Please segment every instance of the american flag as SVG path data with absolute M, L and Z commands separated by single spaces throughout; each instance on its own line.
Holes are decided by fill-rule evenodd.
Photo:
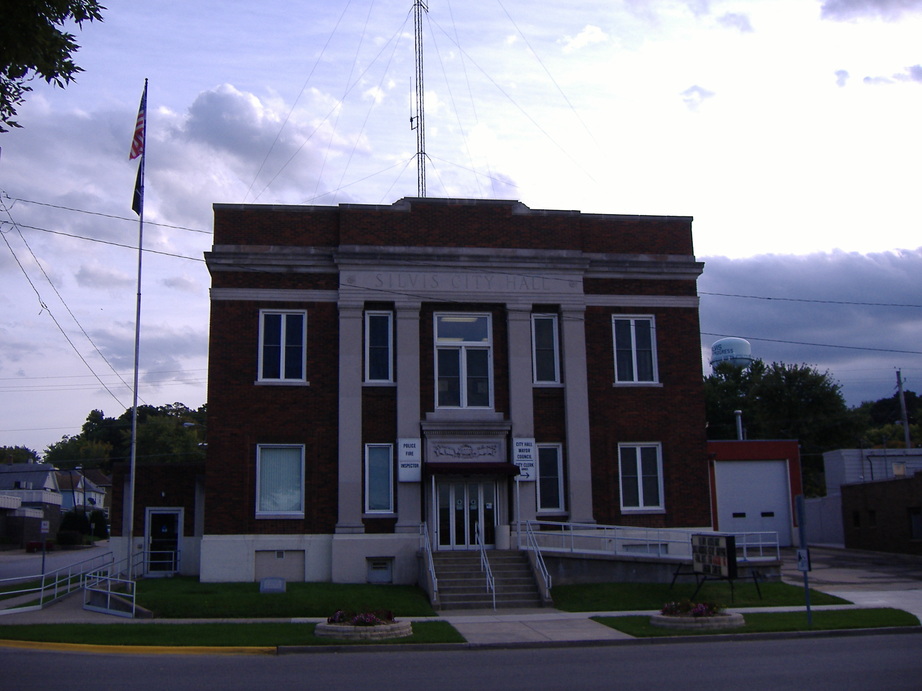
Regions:
M 147 84 L 145 80 L 145 85 L 141 100 L 132 142 L 129 159 L 132 160 L 144 154 L 146 131 L 146 118 Z

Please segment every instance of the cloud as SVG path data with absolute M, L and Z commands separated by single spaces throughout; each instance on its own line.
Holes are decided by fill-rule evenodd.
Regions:
M 900 82 L 911 82 L 922 83 L 922 65 L 913 65 L 915 66 L 906 67 L 903 72 L 895 73 L 890 76 L 869 76 L 864 78 L 863 83 L 871 85 L 892 84 Z
M 687 108 L 693 111 L 697 111 L 702 103 L 706 100 L 715 96 L 715 93 L 697 85 L 695 85 L 680 93 Z
M 601 28 L 591 25 L 586 25 L 581 32 L 574 37 L 567 36 L 562 40 L 564 53 L 570 53 L 594 44 L 608 42 L 609 36 Z
M 835 72 L 836 80 L 836 85 L 843 88 L 846 84 L 850 76 L 848 71 L 844 70 L 838 70 Z
M 821 18 L 836 21 L 846 21 L 868 17 L 879 17 L 885 20 L 891 21 L 899 19 L 903 14 L 922 10 L 922 0 L 826 0 L 823 4 L 821 10 Z
M 922 248 L 914 250 L 868 254 L 837 252 L 801 256 L 781 255 L 762 255 L 745 259 L 705 258 L 705 270 L 700 280 L 702 347 L 707 348 L 722 335 L 750 338 L 755 356 L 769 362 L 804 363 L 830 372 L 843 386 L 843 392 L 850 406 L 891 395 L 895 368 L 903 368 L 914 390 L 922 391 L 922 303 L 918 289 L 918 276 L 922 274 Z
M 134 286 L 136 279 L 127 272 L 114 269 L 108 266 L 103 266 L 95 263 L 81 265 L 75 275 L 78 285 L 85 288 L 101 288 L 117 292 Z
M 754 31 L 748 16 L 744 14 L 736 13 L 727 13 L 717 18 L 718 23 L 724 27 L 736 29 L 742 33 L 750 33 Z

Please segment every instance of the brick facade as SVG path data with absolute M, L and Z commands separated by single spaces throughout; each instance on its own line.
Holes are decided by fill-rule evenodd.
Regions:
M 842 515 L 846 548 L 898 553 L 922 555 L 922 472 L 910 476 L 878 481 L 841 485 Z
M 567 506 L 555 520 L 579 517 L 605 524 L 707 527 L 710 513 L 696 281 L 702 267 L 693 256 L 690 218 L 598 215 L 529 209 L 518 202 L 404 199 L 390 206 L 295 207 L 216 205 L 214 248 L 206 257 L 212 277 L 205 538 L 231 537 L 315 549 L 314 543 L 291 543 L 300 536 L 334 536 L 330 570 L 336 580 L 338 549 L 379 557 L 388 553 L 379 538 L 414 531 L 421 521 L 443 520 L 434 504 L 438 482 L 465 477 L 496 484 L 497 498 L 464 499 L 470 508 L 489 501 L 498 527 L 510 525 L 516 518 L 512 449 L 514 438 L 562 445 Z M 436 407 L 435 314 L 472 313 L 490 315 L 490 409 L 447 410 Z M 304 517 L 257 518 L 257 449 L 260 444 L 304 445 Z M 260 310 L 303 311 L 306 315 L 306 383 L 258 382 Z M 394 482 L 392 515 L 364 514 L 363 444 L 395 444 L 403 438 L 422 440 L 423 482 Z M 406 329 L 408 313 L 417 321 L 409 342 L 413 357 L 397 349 L 395 382 L 371 385 L 360 381 L 364 331 L 357 326 L 365 309 L 393 313 L 395 329 Z M 619 443 L 657 443 L 661 446 L 662 505 L 657 511 L 620 510 Z M 654 322 L 658 380 L 647 385 L 615 384 L 612 319 L 619 314 Z M 563 382 L 531 386 L 531 341 L 523 331 L 530 314 L 556 314 Z M 435 465 L 428 456 L 443 446 L 461 455 L 495 447 L 498 440 L 507 455 L 487 463 Z M 524 518 L 535 517 L 534 482 L 525 486 Z M 418 387 L 408 391 L 405 382 L 418 380 Z

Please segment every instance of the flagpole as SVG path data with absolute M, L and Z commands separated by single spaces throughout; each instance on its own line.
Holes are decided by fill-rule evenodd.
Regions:
M 146 140 L 146 108 L 148 80 L 146 78 L 131 150 L 130 159 L 140 157 L 139 165 L 132 206 L 139 218 L 139 230 L 137 268 L 137 282 L 134 359 L 132 414 L 128 513 L 129 517 L 128 532 L 128 579 L 133 581 L 134 557 L 135 500 L 136 482 L 138 409 L 141 304 L 144 210 L 143 197 L 146 154 L 145 150 Z

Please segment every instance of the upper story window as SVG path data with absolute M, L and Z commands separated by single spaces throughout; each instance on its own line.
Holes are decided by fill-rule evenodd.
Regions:
M 615 361 L 615 383 L 630 383 L 641 384 L 658 382 L 655 336 L 655 323 L 652 316 L 613 316 L 613 326 Z
M 270 518 L 304 518 L 304 447 L 300 445 L 270 445 L 257 446 L 256 499 L 256 516 Z
M 659 443 L 645 443 L 641 444 L 619 444 L 619 468 L 621 503 L 621 509 L 626 512 L 637 511 L 660 511 L 664 509 L 661 447 Z
M 437 384 L 437 407 L 474 408 L 492 408 L 492 345 L 491 316 L 486 314 L 455 313 L 435 315 L 436 378 Z
M 263 309 L 260 313 L 259 381 L 305 382 L 306 358 L 306 312 L 268 311 Z
M 555 384 L 560 382 L 560 374 L 558 344 L 558 329 L 557 314 L 532 314 L 532 327 L 533 381 L 538 384 Z
M 393 313 L 388 311 L 367 311 L 365 315 L 365 382 L 384 382 L 389 383 L 394 381 L 393 370 Z

